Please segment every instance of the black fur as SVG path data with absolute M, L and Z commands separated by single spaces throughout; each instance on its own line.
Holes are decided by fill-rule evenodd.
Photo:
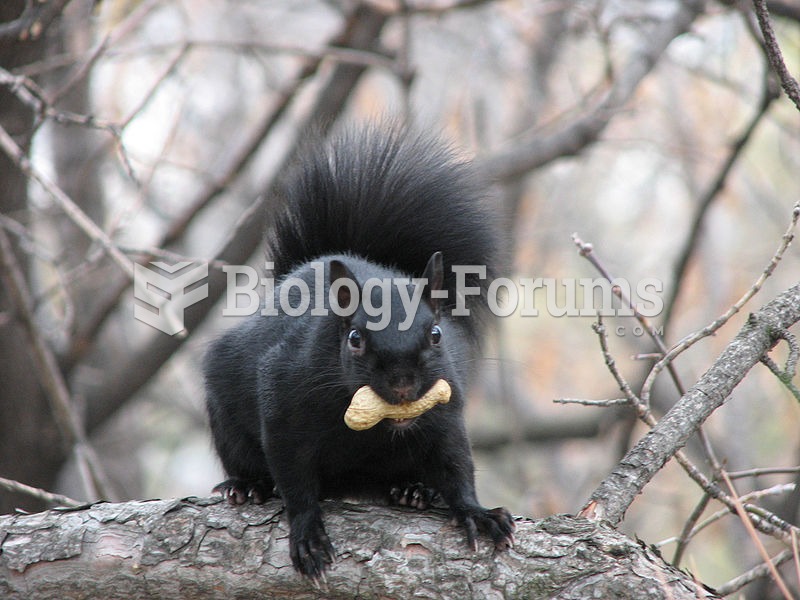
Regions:
M 256 315 L 212 344 L 205 359 L 207 402 L 213 439 L 229 479 L 216 487 L 232 502 L 261 501 L 276 492 L 283 498 L 289 518 L 291 557 L 298 571 L 318 579 L 335 555 L 322 523 L 319 499 L 334 497 L 391 498 L 424 509 L 438 494 L 466 530 L 469 544 L 474 546 L 477 528 L 486 532 L 499 549 L 512 544 L 513 521 L 505 509 L 488 510 L 480 506 L 475 495 L 473 465 L 462 414 L 466 387 L 477 356 L 486 316 L 486 288 L 497 270 L 498 235 L 494 216 L 483 206 L 484 196 L 468 165 L 458 161 L 439 143 L 394 127 L 375 127 L 346 133 L 313 148 L 298 161 L 298 169 L 287 178 L 282 195 L 282 209 L 267 239 L 277 281 L 274 303 L 279 315 Z M 367 326 L 379 318 L 369 316 L 363 301 L 351 316 L 289 316 L 280 309 L 281 285 L 288 290 L 293 307 L 300 301 L 297 285 L 286 285 L 289 278 L 301 279 L 309 287 L 313 307 L 317 277 L 311 262 L 324 264 L 323 293 L 326 310 L 331 282 L 345 276 L 356 281 L 361 290 L 368 278 L 405 279 L 425 276 L 428 280 L 418 310 L 407 319 L 398 286 L 393 285 L 386 299 L 376 287 L 370 297 L 391 307 L 389 326 L 376 331 Z M 450 402 L 436 407 L 407 423 L 386 419 L 366 431 L 351 431 L 342 420 L 354 391 L 367 384 L 390 403 L 415 401 L 441 377 L 453 388 Z M 451 265 L 486 265 L 487 278 L 468 277 L 466 285 L 479 287 L 481 294 L 465 296 L 471 317 L 452 315 L 456 302 L 456 280 Z M 416 288 L 407 280 L 402 286 L 410 296 Z M 447 291 L 447 299 L 436 299 L 435 290 Z M 347 294 L 341 293 L 338 302 L 346 305 Z M 401 332 L 400 323 L 411 324 Z

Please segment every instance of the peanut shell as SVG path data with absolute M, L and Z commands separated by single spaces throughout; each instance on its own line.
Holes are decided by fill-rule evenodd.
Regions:
M 344 416 L 345 422 L 349 428 L 359 431 L 369 429 L 385 418 L 400 419 L 408 419 L 416 417 L 431 409 L 438 404 L 443 404 L 449 401 L 451 393 L 450 385 L 443 379 L 439 379 L 425 394 L 415 401 L 401 404 L 390 404 L 383 399 L 369 386 L 363 386 L 356 391 Z

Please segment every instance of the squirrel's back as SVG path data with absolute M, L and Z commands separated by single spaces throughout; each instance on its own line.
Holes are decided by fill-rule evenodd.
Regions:
M 381 124 L 360 128 L 351 128 L 323 143 L 310 144 L 296 163 L 297 167 L 284 178 L 281 193 L 281 208 L 268 235 L 268 252 L 276 277 L 284 276 L 302 264 L 329 254 L 352 254 L 415 277 L 421 276 L 432 254 L 441 250 L 444 261 L 444 287 L 448 294 L 441 307 L 448 313 L 455 308 L 459 291 L 453 265 L 486 267 L 485 278 L 469 268 L 464 283 L 466 288 L 480 288 L 480 294 L 470 292 L 462 296 L 472 316 L 468 329 L 474 333 L 487 311 L 486 291 L 490 282 L 497 274 L 500 254 L 497 211 L 488 206 L 486 188 L 480 183 L 468 161 L 459 159 L 447 145 L 434 137 L 392 124 Z

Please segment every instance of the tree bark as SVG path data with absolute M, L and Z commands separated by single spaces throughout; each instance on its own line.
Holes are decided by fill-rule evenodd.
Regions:
M 639 598 L 690 599 L 718 597 L 687 574 L 666 564 L 655 551 L 601 524 L 562 514 L 539 521 L 518 519 L 515 548 L 499 554 L 484 540 L 475 553 L 468 549 L 462 529 L 449 522 L 443 510 L 427 512 L 335 502 L 323 502 L 324 521 L 337 551 L 337 562 L 320 588 L 297 574 L 291 566 L 288 549 L 288 526 L 280 501 L 234 507 L 217 499 L 190 498 L 113 504 L 101 503 L 80 508 L 0 517 L 0 596 L 7 599 L 72 598 L 234 598 L 271 597 L 382 598 L 404 597 L 435 598 Z
M 5 323 L 0 322 L 0 437 L 0 472 L 6 477 L 23 480 L 34 486 L 50 486 L 63 460 L 65 449 L 62 437 L 49 414 L 47 401 L 35 373 L 30 367 L 32 360 L 24 327 L 16 320 L 14 310 L 6 291 L 0 287 L 0 315 L 10 321 Z M 45 39 L 23 35 L 31 23 L 28 18 L 31 14 L 22 0 L 3 0 L 0 4 L 0 67 L 10 71 L 41 58 L 44 53 Z M 9 156 L 0 150 L 0 213 L 15 219 L 24 220 L 28 205 L 27 178 Z M 33 114 L 31 107 L 24 104 L 5 86 L 0 86 L 0 124 L 23 149 L 29 149 Z M 22 504 L 32 510 L 41 510 L 44 505 L 26 496 L 9 493 L 0 495 L 0 512 L 7 512 Z M 12 239 L 16 260 L 23 269 L 27 269 L 28 257 Z M 38 6 L 43 9 L 56 5 L 48 2 Z

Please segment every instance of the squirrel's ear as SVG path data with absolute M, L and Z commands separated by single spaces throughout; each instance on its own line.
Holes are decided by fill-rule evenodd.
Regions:
M 341 260 L 332 260 L 329 264 L 329 287 L 339 280 L 346 280 L 338 287 L 337 294 L 337 303 L 340 311 L 347 312 L 348 316 L 354 312 L 354 308 L 350 305 L 353 301 L 352 294 L 353 290 L 348 282 L 352 282 L 353 285 L 358 285 L 355 277 L 347 266 Z
M 429 259 L 422 277 L 428 281 L 425 287 L 424 298 L 434 313 L 438 322 L 440 316 L 439 299 L 438 294 L 433 294 L 432 292 L 441 290 L 443 285 L 443 256 L 441 251 L 437 251 Z

